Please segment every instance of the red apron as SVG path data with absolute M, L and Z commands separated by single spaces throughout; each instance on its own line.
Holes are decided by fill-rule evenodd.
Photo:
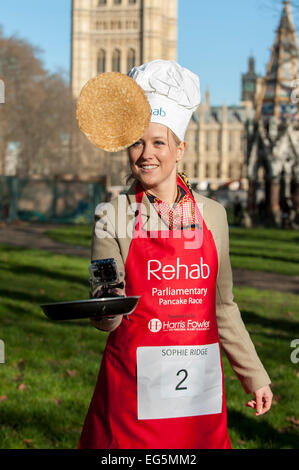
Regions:
M 78 448 L 115 449 L 218 449 L 231 448 L 227 427 L 227 421 L 223 371 L 216 316 L 216 305 L 215 300 L 218 259 L 214 241 L 195 203 L 200 228 L 195 230 L 188 229 L 151 232 L 143 230 L 140 211 L 138 217 L 125 268 L 126 276 L 126 295 L 141 295 L 135 311 L 129 316 L 124 317 L 120 326 L 109 335 L 93 397 L 86 417 Z M 136 198 L 137 203 L 141 203 L 144 189 L 138 184 Z

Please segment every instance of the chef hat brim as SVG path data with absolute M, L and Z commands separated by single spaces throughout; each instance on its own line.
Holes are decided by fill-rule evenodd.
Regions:
M 132 78 L 118 72 L 105 72 L 89 80 L 82 89 L 77 104 L 76 115 L 80 129 L 93 144 L 102 149 L 109 152 L 116 152 L 127 148 L 141 138 L 145 131 L 149 125 L 151 116 L 151 109 L 147 98 L 143 90 Z

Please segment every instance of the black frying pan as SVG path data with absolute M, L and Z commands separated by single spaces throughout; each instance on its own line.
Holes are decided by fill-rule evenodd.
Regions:
M 116 297 L 108 297 L 75 301 L 51 303 L 41 305 L 41 307 L 48 318 L 55 321 L 64 320 L 82 319 L 84 318 L 108 316 L 113 315 L 128 315 L 133 312 L 139 300 L 140 296 L 118 296 Z

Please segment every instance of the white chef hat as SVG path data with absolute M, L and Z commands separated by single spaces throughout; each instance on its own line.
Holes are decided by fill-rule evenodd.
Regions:
M 151 107 L 151 122 L 163 124 L 169 128 L 182 140 L 184 140 L 185 133 L 192 115 L 200 103 L 200 81 L 197 75 L 172 60 L 163 60 L 159 59 L 133 68 L 129 71 L 128 75 L 136 81 L 139 86 L 143 89 L 147 97 Z

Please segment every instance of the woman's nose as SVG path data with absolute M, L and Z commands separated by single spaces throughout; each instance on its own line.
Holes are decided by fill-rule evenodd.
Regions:
M 154 150 L 153 146 L 149 143 L 145 143 L 142 148 L 142 151 L 141 156 L 145 158 L 150 157 L 152 157 L 154 154 Z

